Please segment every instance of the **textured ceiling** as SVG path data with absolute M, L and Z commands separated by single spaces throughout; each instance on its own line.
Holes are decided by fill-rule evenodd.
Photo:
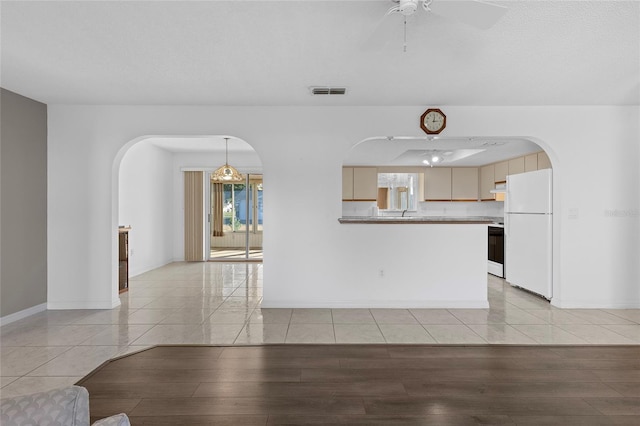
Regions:
M 1 2 L 2 87 L 47 103 L 120 104 L 297 105 L 635 105 L 640 103 L 640 2 L 634 1 L 497 1 L 509 8 L 505 16 L 490 30 L 480 30 L 455 20 L 419 11 L 407 22 L 408 51 L 402 52 L 402 21 L 399 15 L 382 19 L 392 2 L 386 1 L 154 1 Z M 347 96 L 311 97 L 309 86 L 346 85 Z M 381 29 L 390 41 L 369 48 L 372 35 Z

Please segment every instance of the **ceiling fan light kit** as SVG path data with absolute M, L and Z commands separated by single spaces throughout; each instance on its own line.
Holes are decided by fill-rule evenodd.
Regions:
M 395 0 L 394 2 L 399 4 L 392 7 L 388 10 L 387 14 L 395 13 L 399 13 L 405 16 L 409 16 L 413 14 L 417 11 L 418 5 L 418 0 Z
M 496 24 L 508 10 L 505 6 L 495 4 L 482 0 L 462 0 L 458 1 L 440 0 L 391 0 L 395 5 L 388 9 L 386 16 L 396 14 L 402 15 L 405 19 L 404 25 L 406 34 L 406 18 L 415 14 L 420 6 L 427 13 L 453 19 L 457 21 L 483 30 L 487 30 Z

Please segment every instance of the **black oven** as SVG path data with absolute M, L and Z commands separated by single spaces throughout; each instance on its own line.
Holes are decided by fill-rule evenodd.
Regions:
M 488 272 L 499 277 L 504 277 L 504 228 L 496 226 L 488 226 Z

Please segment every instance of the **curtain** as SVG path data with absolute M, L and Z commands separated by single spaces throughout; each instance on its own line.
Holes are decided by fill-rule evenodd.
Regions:
M 212 219 L 212 237 L 219 237 L 224 235 L 223 230 L 223 224 L 224 220 L 223 215 L 223 206 L 224 198 L 223 200 L 224 191 L 222 183 L 215 183 L 211 186 L 213 186 L 212 195 L 211 199 L 213 216 Z
M 186 171 L 184 174 L 184 253 L 185 261 L 201 261 L 205 260 L 204 253 L 204 172 L 200 171 Z

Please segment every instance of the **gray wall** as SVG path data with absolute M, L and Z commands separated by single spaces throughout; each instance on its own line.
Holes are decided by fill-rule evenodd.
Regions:
M 43 303 L 47 300 L 47 106 L 43 104 L 4 89 L 0 89 L 0 226 L 1 239 L 0 256 L 0 318 Z

